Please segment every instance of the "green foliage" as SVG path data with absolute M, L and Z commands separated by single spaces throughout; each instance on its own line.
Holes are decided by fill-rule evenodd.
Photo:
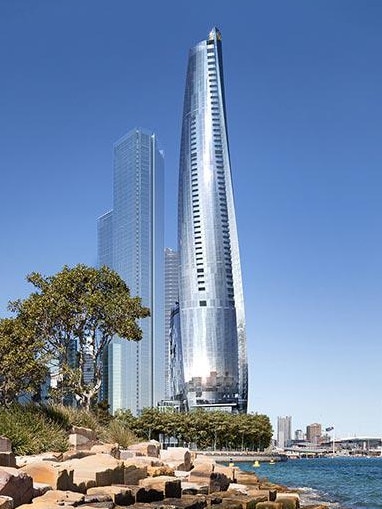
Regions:
M 84 409 L 78 409 L 60 404 L 51 404 L 49 405 L 43 405 L 39 406 L 40 412 L 42 414 L 51 421 L 57 424 L 62 428 L 69 431 L 73 425 L 74 426 L 85 427 L 91 429 L 97 433 L 101 431 L 102 427 L 97 415 L 92 411 L 88 411 Z
M 38 394 L 42 383 L 46 380 L 48 373 L 42 342 L 38 340 L 32 332 L 17 318 L 5 318 L 0 320 L 0 404 L 7 406 L 11 404 L 21 393 L 33 395 Z
M 119 411 L 114 419 L 135 433 L 142 440 L 154 439 L 158 440 L 161 434 L 170 437 L 175 437 L 185 445 L 195 444 L 200 449 L 264 450 L 270 443 L 273 431 L 268 417 L 261 414 L 231 414 L 220 412 L 211 412 L 200 410 L 187 413 L 181 413 L 168 411 L 164 412 L 151 408 L 146 408 L 139 417 L 135 417 L 128 411 Z
M 55 275 L 46 277 L 38 273 L 31 273 L 26 279 L 36 288 L 27 299 L 10 302 L 9 309 L 17 314 L 14 322 L 4 322 L 4 332 L 0 339 L 10 349 L 12 360 L 20 355 L 15 338 L 21 338 L 30 341 L 32 345 L 36 345 L 37 351 L 24 348 L 24 358 L 30 352 L 33 359 L 42 359 L 46 363 L 50 359 L 50 366 L 56 366 L 55 376 L 59 383 L 55 396 L 63 401 L 66 395 L 75 395 L 80 405 L 89 410 L 92 401 L 96 400 L 101 385 L 103 357 L 112 338 L 116 335 L 123 339 L 138 341 L 143 335 L 136 320 L 149 316 L 149 310 L 141 305 L 141 300 L 137 297 L 131 298 L 129 288 L 117 273 L 106 267 L 97 269 L 83 265 L 78 265 L 73 268 L 65 267 Z M 0 376 L 7 380 L 9 376 L 6 370 L 0 367 Z M 14 323 L 19 326 L 15 332 L 9 331 L 9 323 Z M 16 396 L 19 387 L 12 390 Z
M 0 408 L 0 434 L 9 438 L 12 443 L 13 452 L 18 455 L 36 454 L 47 451 L 57 451 L 62 452 L 68 449 L 67 433 L 57 423 L 47 419 L 38 406 L 32 405 L 25 407 L 17 405 L 13 405 L 8 409 Z
M 101 435 L 101 439 L 109 443 L 118 443 L 122 448 L 126 448 L 131 445 L 135 443 L 139 442 L 138 437 L 122 422 L 118 420 L 112 420 L 104 430 Z

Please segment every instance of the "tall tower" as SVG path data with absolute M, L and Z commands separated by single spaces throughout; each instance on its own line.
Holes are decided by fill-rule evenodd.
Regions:
M 98 220 L 98 264 L 111 266 L 123 278 L 129 287 L 132 295 L 142 297 L 142 304 L 150 308 L 151 316 L 139 322 L 144 336 L 141 341 L 135 342 L 114 338 L 110 344 L 104 366 L 107 395 L 112 412 L 121 409 L 130 409 L 136 416 L 143 408 L 153 406 L 164 397 L 164 286 L 163 282 L 164 264 L 164 172 L 163 155 L 158 149 L 155 135 L 143 129 L 133 129 L 114 144 L 113 210 L 107 213 Z
M 165 248 L 164 256 L 165 270 L 164 274 L 165 280 L 165 328 L 164 332 L 165 336 L 165 399 L 170 399 L 170 388 L 172 381 L 172 374 L 170 368 L 170 327 L 172 310 L 177 303 L 179 298 L 178 296 L 179 292 L 178 287 L 178 253 L 172 249 L 168 248 Z
M 245 412 L 247 408 L 247 361 L 244 305 L 239 250 L 231 175 L 224 91 L 221 35 L 218 29 L 213 28 L 207 40 L 201 42 L 191 49 L 189 55 L 184 104 L 180 155 L 178 224 L 179 280 L 179 298 L 180 320 L 185 380 L 189 407 L 208 407 Z
M 279 448 L 283 449 L 290 444 L 292 437 L 292 433 L 291 429 L 292 425 L 292 419 L 290 415 L 285 417 L 277 417 L 277 444 Z

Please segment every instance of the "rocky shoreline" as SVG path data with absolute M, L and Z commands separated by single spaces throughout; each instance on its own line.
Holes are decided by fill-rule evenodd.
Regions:
M 118 509 L 129 506 L 134 509 L 224 509 L 325 509 L 325 505 L 302 505 L 299 494 L 286 488 L 258 478 L 255 474 L 242 472 L 236 465 L 227 467 L 220 465 L 213 459 L 204 455 L 199 455 L 185 448 L 160 449 L 160 443 L 153 441 L 136 444 L 122 451 L 117 444 L 101 444 L 96 442 L 92 431 L 85 428 L 74 428 L 70 438 L 72 449 L 65 453 L 46 453 L 34 456 L 16 456 L 12 453 L 10 440 L 0 436 L 0 509 L 56 509 L 67 507 L 110 509 Z

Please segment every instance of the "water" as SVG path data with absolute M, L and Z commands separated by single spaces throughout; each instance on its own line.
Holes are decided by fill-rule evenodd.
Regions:
M 242 470 L 253 472 L 260 478 L 266 478 L 272 482 L 288 486 L 290 488 L 301 490 L 301 499 L 303 504 L 325 503 L 334 509 L 359 509 L 363 508 L 374 509 L 382 508 L 382 458 L 364 458 L 360 457 L 346 458 L 326 458 L 291 460 L 273 464 L 261 463 L 259 468 L 254 468 L 252 463 L 246 462 L 236 464 Z

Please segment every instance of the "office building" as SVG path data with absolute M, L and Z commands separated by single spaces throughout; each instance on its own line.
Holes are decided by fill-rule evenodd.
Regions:
M 207 38 L 190 50 L 187 73 L 182 126 L 179 179 L 178 240 L 179 266 L 179 309 L 184 371 L 188 405 L 190 409 L 197 407 L 245 412 L 247 408 L 247 361 L 244 304 L 239 249 L 231 175 L 223 78 L 221 33 L 214 27 Z
M 170 397 L 170 386 L 172 382 L 172 375 L 170 369 L 170 325 L 172 309 L 178 302 L 178 253 L 174 250 L 166 247 L 164 254 L 165 272 L 164 276 L 165 280 L 165 332 L 164 330 L 165 338 L 165 397 L 167 401 Z
M 164 397 L 164 286 L 163 282 L 164 266 L 164 247 L 163 243 L 164 219 L 164 168 L 163 155 L 158 148 L 155 134 L 142 129 L 133 129 L 115 143 L 113 153 L 113 209 L 98 220 L 98 264 L 110 266 L 124 279 L 130 289 L 131 295 L 141 297 L 142 304 L 150 308 L 152 316 L 139 321 L 144 336 L 141 341 L 135 342 L 113 337 L 104 361 L 104 384 L 103 395 L 107 397 L 112 412 L 121 409 L 130 409 L 135 416 L 144 408 L 154 406 Z
M 306 428 L 306 438 L 308 442 L 314 444 L 318 444 L 321 442 L 322 428 L 321 424 L 317 423 L 309 424 Z
M 285 417 L 277 417 L 277 446 L 282 449 L 290 445 L 292 438 L 292 419 L 290 415 Z

